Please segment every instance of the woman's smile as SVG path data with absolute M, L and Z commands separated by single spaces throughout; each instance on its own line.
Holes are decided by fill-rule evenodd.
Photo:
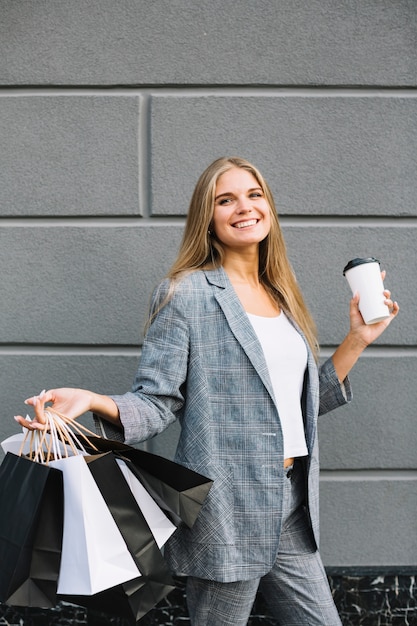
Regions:
M 238 222 L 232 225 L 236 228 L 240 228 L 239 229 L 245 228 L 256 225 L 257 224 L 259 220 L 255 219 L 251 219 L 253 220 L 242 221 L 244 222 Z

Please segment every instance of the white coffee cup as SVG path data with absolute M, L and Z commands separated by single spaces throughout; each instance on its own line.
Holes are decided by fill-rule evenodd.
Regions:
M 350 261 L 343 270 L 343 274 L 346 278 L 352 291 L 352 294 L 359 293 L 359 309 L 366 325 L 373 324 L 383 320 L 390 316 L 389 308 L 384 303 L 385 297 L 383 293 L 384 289 L 381 273 L 379 261 L 372 257 L 367 258 L 356 258 Z

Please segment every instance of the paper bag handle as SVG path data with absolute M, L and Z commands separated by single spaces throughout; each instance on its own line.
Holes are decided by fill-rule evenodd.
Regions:
M 95 437 L 96 434 L 83 425 L 78 423 L 55 410 L 49 407 L 45 408 L 45 415 L 47 422 L 47 427 L 41 431 L 37 430 L 29 431 L 27 428 L 19 452 L 19 456 L 22 456 L 26 444 L 29 436 L 29 458 L 33 461 L 48 465 L 51 460 L 65 458 L 69 457 L 69 450 L 74 455 L 87 454 L 82 442 L 83 439 L 93 450 L 98 451 L 95 445 L 91 443 L 87 435 Z

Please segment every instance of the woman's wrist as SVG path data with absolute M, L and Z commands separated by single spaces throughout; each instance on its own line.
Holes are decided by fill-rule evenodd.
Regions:
M 350 330 L 346 336 L 344 342 L 346 342 L 348 348 L 359 355 L 365 350 L 368 345 L 365 339 L 356 332 L 354 330 Z
M 90 406 L 90 411 L 97 414 L 101 417 L 114 424 L 118 426 L 121 426 L 118 407 L 113 399 L 108 396 L 95 393 L 91 391 Z
M 357 336 L 354 332 L 350 331 L 342 342 L 338 347 L 332 357 L 333 362 L 339 381 L 343 382 L 358 359 L 367 346 L 366 342 L 362 338 Z

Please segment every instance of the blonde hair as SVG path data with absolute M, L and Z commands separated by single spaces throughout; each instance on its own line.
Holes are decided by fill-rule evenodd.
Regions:
M 238 157 L 223 157 L 213 161 L 201 175 L 196 185 L 191 199 L 183 237 L 178 256 L 168 275 L 171 280 L 171 286 L 167 298 L 171 296 L 177 282 L 184 276 L 199 269 L 213 269 L 221 266 L 224 254 L 222 243 L 209 231 L 213 217 L 216 186 L 220 176 L 231 169 L 240 168 L 252 174 L 260 186 L 269 205 L 271 214 L 271 226 L 269 234 L 259 245 L 259 279 L 272 298 L 291 316 L 304 333 L 315 357 L 319 356 L 316 326 L 306 305 L 287 256 L 286 247 L 271 190 L 259 170 L 246 160 Z

